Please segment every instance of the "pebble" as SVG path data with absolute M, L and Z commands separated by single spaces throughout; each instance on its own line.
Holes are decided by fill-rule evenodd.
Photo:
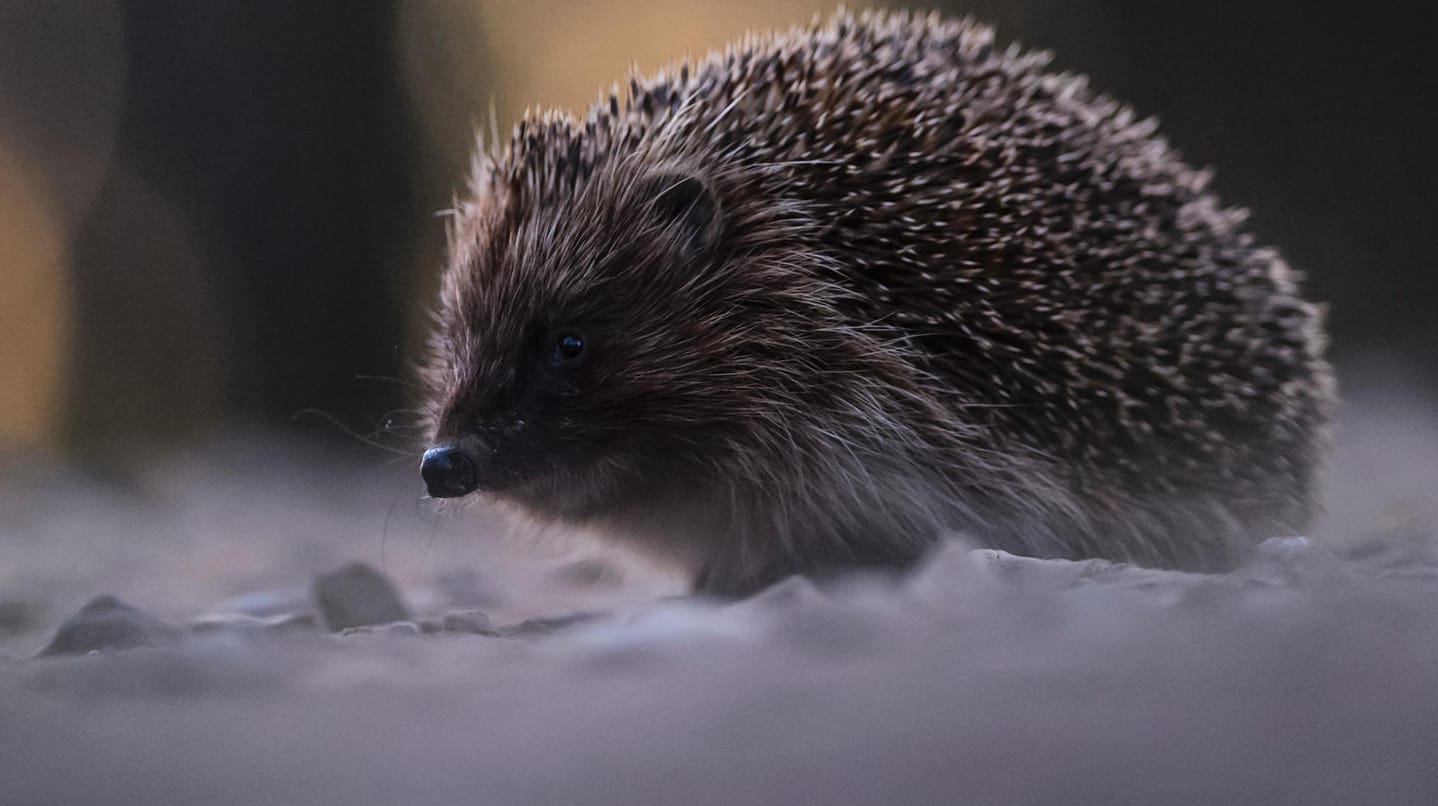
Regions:
M 339 632 L 347 629 L 410 620 L 410 615 L 401 601 L 393 584 L 381 573 L 364 563 L 351 563 L 335 571 L 317 576 L 313 583 L 313 595 L 326 625 L 331 631 Z
M 137 609 L 110 595 L 102 595 L 91 600 L 59 627 L 49 645 L 40 653 L 40 657 L 74 655 L 82 655 L 92 651 L 112 649 L 128 649 L 142 646 L 174 643 L 183 634 L 179 628 L 143 611 Z

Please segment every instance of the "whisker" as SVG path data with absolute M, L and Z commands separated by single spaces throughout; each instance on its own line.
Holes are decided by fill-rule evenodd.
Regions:
M 423 558 L 427 563 L 436 540 L 436 537 L 439 532 L 439 518 L 437 515 L 433 522 L 431 532 L 426 547 Z
M 385 569 L 387 565 L 387 544 L 388 536 L 392 520 L 396 509 L 400 501 L 404 494 L 404 489 L 401 487 L 392 500 L 387 512 L 382 531 L 380 549 L 380 564 L 382 569 Z
M 313 415 L 329 423 L 342 433 L 365 445 L 394 454 L 408 457 L 413 455 L 412 452 L 384 444 L 358 433 L 331 414 L 319 409 L 310 408 L 302 410 L 291 416 L 291 420 L 296 420 L 306 415 Z

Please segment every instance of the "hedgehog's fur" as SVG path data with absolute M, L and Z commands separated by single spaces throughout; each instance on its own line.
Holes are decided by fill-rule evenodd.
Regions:
M 686 562 L 703 591 L 746 592 L 784 575 L 860 565 L 907 565 L 944 534 L 965 534 L 982 545 L 1045 556 L 1110 558 L 1193 569 L 1225 568 L 1254 540 L 1307 528 L 1332 395 L 1318 311 L 1298 297 L 1293 274 L 1273 251 L 1256 247 L 1238 211 L 1226 209 L 1145 120 L 1071 76 L 1047 72 L 1048 55 L 995 49 L 988 28 L 931 17 L 842 13 L 803 30 L 747 39 L 726 52 L 631 82 L 627 97 L 604 97 L 581 121 L 555 113 L 526 117 L 506 148 L 477 157 L 470 198 L 455 213 L 428 378 L 433 437 L 441 441 L 484 432 L 486 489 L 540 519 L 591 525 Z M 578 330 L 589 345 L 581 367 L 555 370 L 545 358 L 556 332 Z

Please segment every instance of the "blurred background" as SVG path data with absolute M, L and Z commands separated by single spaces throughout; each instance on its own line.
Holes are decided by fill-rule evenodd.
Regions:
M 462 186 L 476 130 L 507 131 L 529 105 L 581 109 L 633 65 L 647 71 L 687 54 L 700 55 L 747 31 L 804 22 L 831 4 L 788 0 L 385 2 L 346 0 L 248 4 L 131 0 L 48 3 L 0 2 L 0 444 L 94 456 L 140 444 L 179 444 L 199 434 L 260 425 L 353 440 L 344 432 L 372 435 L 411 401 L 407 390 L 442 258 L 443 222 L 434 216 Z M 1089 73 L 1096 86 L 1161 119 L 1163 131 L 1193 164 L 1215 167 L 1224 201 L 1252 209 L 1254 230 L 1307 276 L 1310 296 L 1332 303 L 1333 352 L 1352 391 L 1358 367 L 1380 364 L 1430 383 L 1438 380 L 1433 223 L 1438 217 L 1432 146 L 1438 133 L 1432 32 L 1384 4 L 1334 7 L 1263 0 L 1238 5 L 1082 0 L 973 0 L 921 6 L 992 21 L 1002 40 L 1055 51 L 1058 67 Z

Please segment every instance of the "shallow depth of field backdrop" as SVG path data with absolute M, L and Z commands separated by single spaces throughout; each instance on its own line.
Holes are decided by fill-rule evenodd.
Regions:
M 634 63 L 646 71 L 687 53 L 699 54 L 749 30 L 801 22 L 830 4 L 781 0 L 714 2 L 512 2 L 244 4 L 98 0 L 86 4 L 4 3 L 0 16 L 0 443 L 66 449 L 81 460 L 152 439 L 178 440 L 240 422 L 339 436 L 312 408 L 366 434 L 407 401 L 403 385 L 375 378 L 403 378 L 418 349 L 442 251 L 442 222 L 431 216 L 460 188 L 476 128 L 488 130 L 491 112 L 503 136 L 527 106 L 544 104 L 578 111 Z M 1055 50 L 1058 66 L 1088 73 L 1096 86 L 1161 119 L 1163 130 L 1192 163 L 1217 168 L 1217 186 L 1226 202 L 1251 208 L 1256 232 L 1306 275 L 1311 296 L 1332 303 L 1333 355 L 1345 370 L 1372 359 L 1438 380 L 1433 222 L 1438 219 L 1438 187 L 1433 170 L 1435 60 L 1426 51 L 1431 32 L 1384 3 L 1341 8 L 1260 1 L 1229 9 L 1203 3 L 980 1 L 931 5 L 996 23 L 1000 39 Z

